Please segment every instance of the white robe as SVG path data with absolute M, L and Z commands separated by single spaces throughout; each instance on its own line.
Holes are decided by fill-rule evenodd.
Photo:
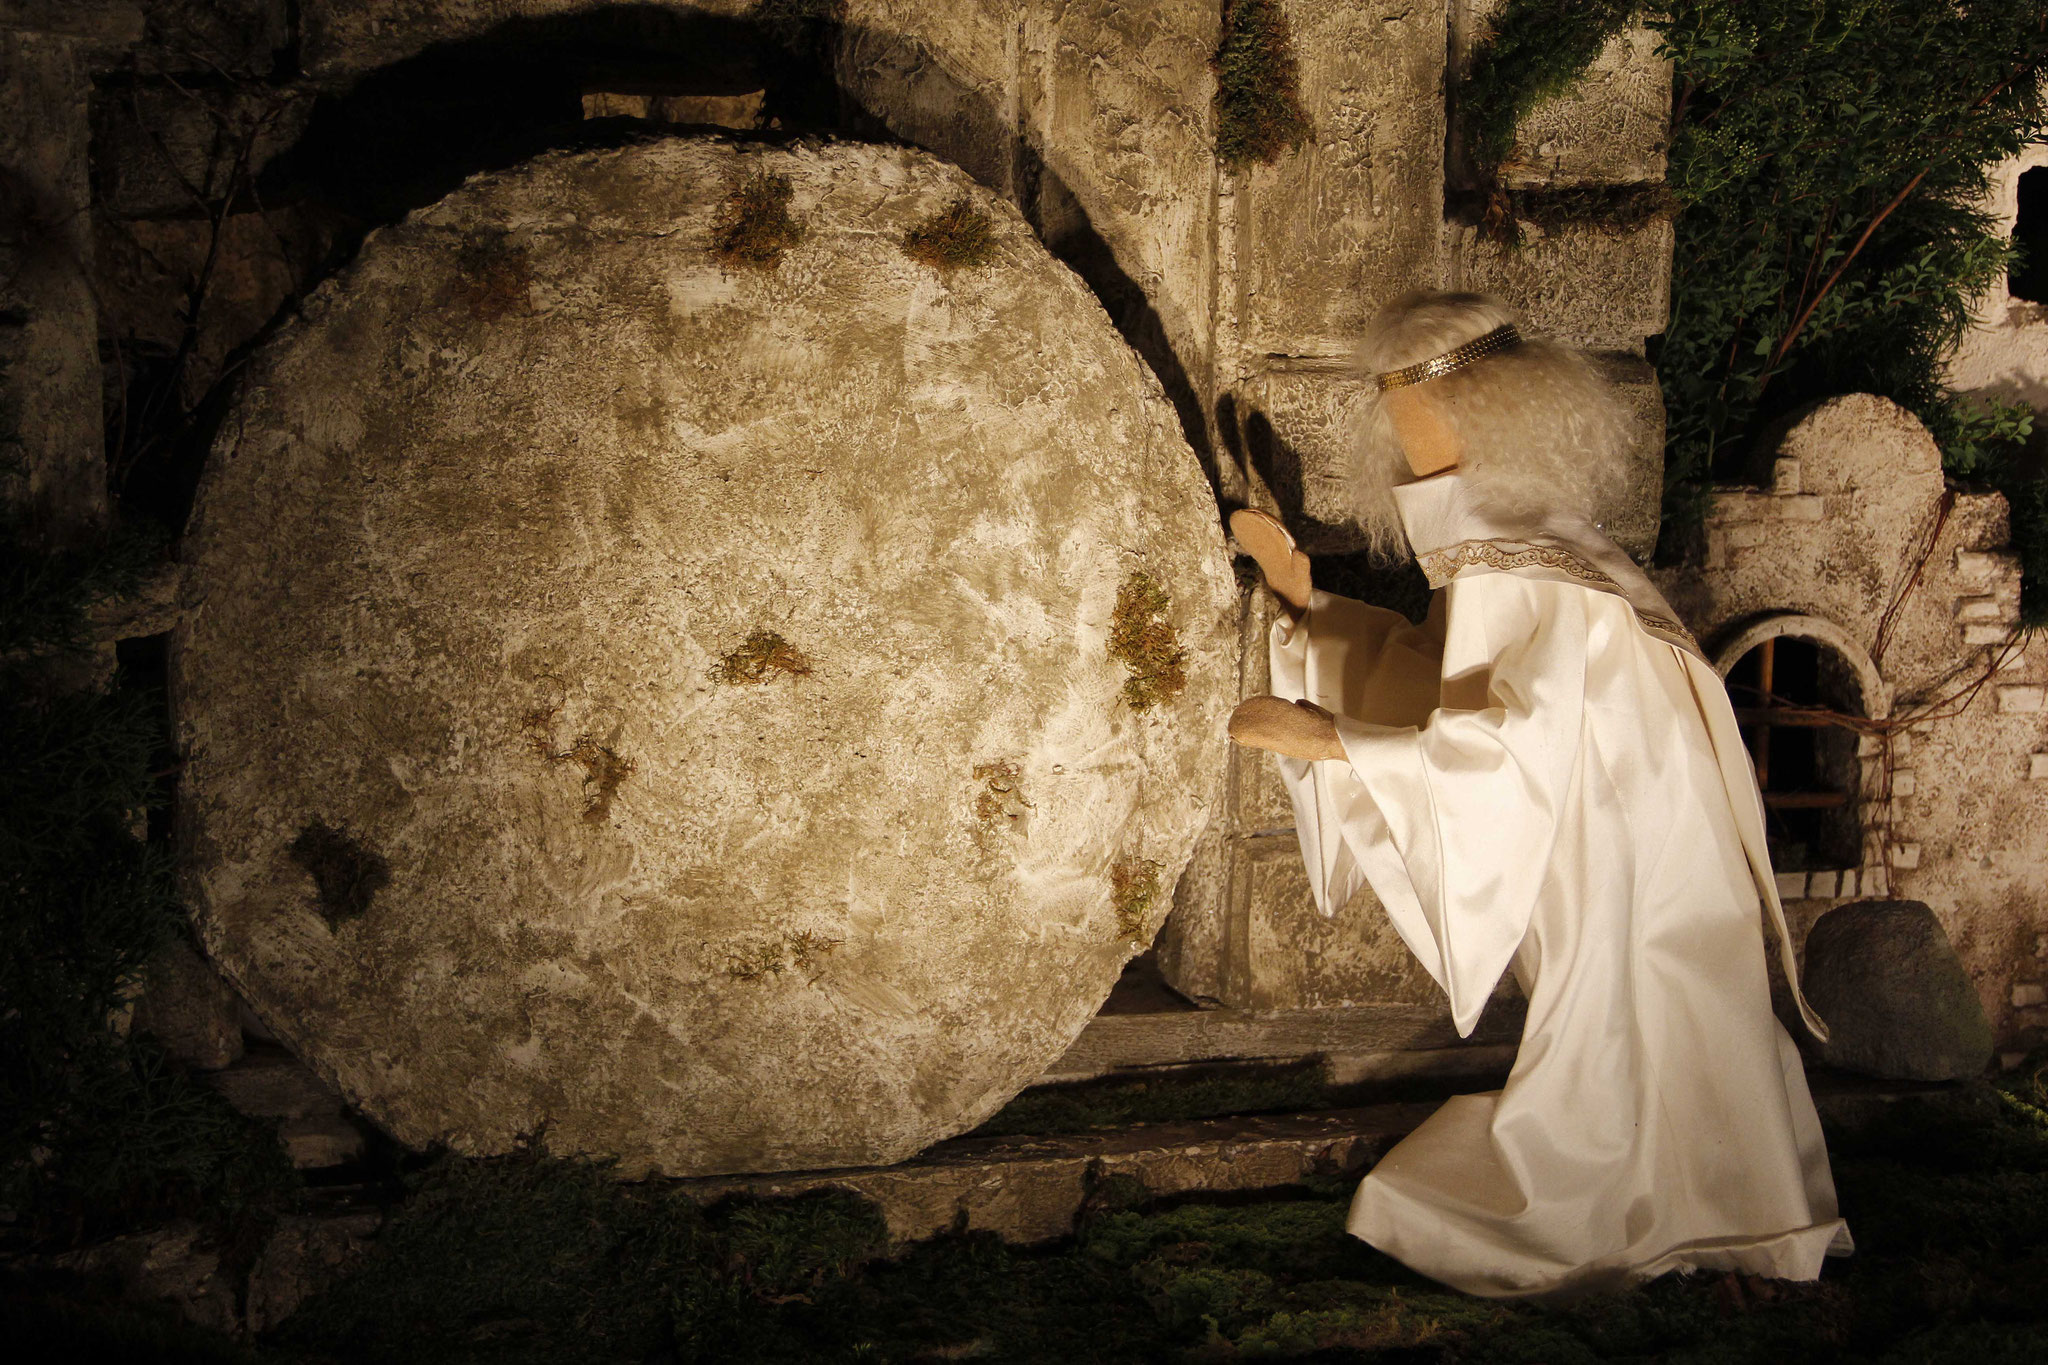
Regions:
M 1508 522 L 1483 510 L 1455 471 L 1397 489 L 1404 525 L 1436 592 L 1425 624 L 1318 589 L 1299 622 L 1276 621 L 1270 643 L 1274 693 L 1331 709 L 1348 761 L 1279 759 L 1319 911 L 1328 915 L 1369 882 L 1405 942 L 1445 991 L 1460 1035 L 1468 1034 L 1510 964 L 1530 1002 L 1522 1043 L 1503 1090 L 1451 1099 L 1362 1179 L 1348 1213 L 1349 1231 L 1424 1274 L 1477 1295 L 1528 1296 L 1601 1288 L 1691 1267 L 1813 1280 L 1826 1253 L 1851 1250 L 1796 1046 L 1772 1014 L 1759 902 L 1774 916 L 1795 994 L 1797 981 L 1764 842 L 1762 801 L 1724 686 L 1642 572 L 1588 522 L 1558 516 Z

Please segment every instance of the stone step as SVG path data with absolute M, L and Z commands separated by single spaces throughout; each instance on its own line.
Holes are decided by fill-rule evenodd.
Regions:
M 1269 1190 L 1300 1184 L 1311 1177 L 1359 1177 L 1439 1106 L 1435 1099 L 1290 1114 L 1255 1115 L 1172 1122 L 1062 1135 L 958 1138 L 936 1144 L 917 1158 L 888 1167 L 714 1177 L 674 1182 L 705 1204 L 733 1194 L 783 1198 L 829 1188 L 854 1191 L 879 1205 L 894 1243 L 905 1243 L 950 1231 L 987 1230 L 1024 1245 L 1070 1235 L 1091 1191 L 1105 1179 L 1122 1175 L 1138 1181 L 1155 1196 Z M 1901 1098 L 1932 1095 L 1969 1097 L 1972 1087 L 1874 1080 L 1817 1070 L 1810 1081 L 1822 1118 L 1849 1129 L 1859 1128 Z
M 951 1230 L 985 1229 L 1022 1244 L 1068 1236 L 1090 1191 L 1110 1176 L 1131 1176 L 1156 1195 L 1271 1189 L 1300 1183 L 1309 1176 L 1359 1174 L 1436 1108 L 1434 1104 L 1393 1104 L 1308 1113 L 1195 1120 L 1055 1136 L 966 1137 L 939 1143 L 917 1158 L 889 1167 L 705 1178 L 676 1184 L 707 1204 L 732 1193 L 784 1198 L 826 1188 L 850 1189 L 880 1206 L 894 1242 L 909 1242 Z
M 1512 1061 L 1522 1022 L 1520 1001 L 1501 1000 L 1491 1006 L 1469 1039 L 1459 1040 L 1444 1010 L 1434 1006 L 1390 1005 L 1272 1011 L 1191 1008 L 1172 1012 L 1100 1013 L 1036 1084 L 1065 1083 L 1133 1069 L 1212 1062 L 1296 1060 L 1318 1054 L 1328 1057 L 1332 1083 L 1416 1076 L 1452 1077 L 1504 1073 Z

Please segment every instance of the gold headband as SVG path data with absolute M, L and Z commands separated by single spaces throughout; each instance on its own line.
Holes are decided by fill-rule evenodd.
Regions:
M 1442 377 L 1491 355 L 1512 349 L 1520 344 L 1521 338 L 1517 328 L 1509 324 L 1501 326 L 1434 358 L 1400 369 L 1376 374 L 1376 383 L 1381 391 L 1417 384 Z

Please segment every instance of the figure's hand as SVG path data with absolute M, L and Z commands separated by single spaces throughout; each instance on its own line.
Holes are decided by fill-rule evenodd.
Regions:
M 1240 509 L 1230 516 L 1231 533 L 1242 549 L 1258 563 L 1266 584 L 1293 616 L 1299 616 L 1308 606 L 1312 586 L 1310 559 L 1295 547 L 1293 539 L 1279 520 L 1266 513 L 1252 509 Z
M 1301 759 L 1341 759 L 1346 757 L 1331 712 L 1305 701 L 1291 702 L 1273 695 L 1254 697 L 1239 704 L 1229 719 L 1228 732 L 1231 739 L 1238 743 Z

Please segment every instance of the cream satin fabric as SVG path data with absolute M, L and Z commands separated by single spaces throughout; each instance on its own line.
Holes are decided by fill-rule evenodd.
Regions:
M 1398 489 L 1408 534 L 1426 564 L 1459 564 L 1419 628 L 1396 614 L 1317 590 L 1299 623 L 1277 622 L 1270 641 L 1274 692 L 1333 710 L 1349 762 L 1279 759 L 1319 910 L 1328 915 L 1369 882 L 1407 945 L 1445 991 L 1460 1034 L 1467 1034 L 1510 965 L 1530 1000 L 1522 1046 L 1504 1089 L 1449 1102 L 1364 1177 L 1350 1206 L 1349 1230 L 1421 1272 L 1477 1295 L 1528 1296 L 1606 1287 L 1676 1269 L 1709 1268 L 1812 1280 L 1826 1252 L 1851 1249 L 1797 1051 L 1771 1012 L 1759 903 L 1783 923 L 1762 841 L 1762 807 L 1725 691 L 1708 664 L 1668 637 L 1684 638 L 1649 582 L 1587 522 L 1504 523 L 1478 507 L 1454 472 Z

